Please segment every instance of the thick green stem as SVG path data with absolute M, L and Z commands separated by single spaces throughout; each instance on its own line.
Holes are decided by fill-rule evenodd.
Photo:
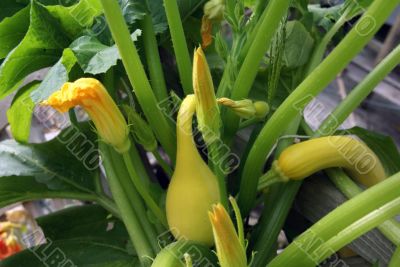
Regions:
M 168 22 L 173 45 L 182 86 L 185 94 L 189 94 L 193 93 L 192 82 L 192 64 L 184 33 L 183 26 L 181 19 L 177 2 L 177 0 L 164 0 L 164 4 Z
M 297 238 L 295 242 L 285 249 L 284 252 L 274 259 L 267 267 L 290 266 L 307 266 L 311 262 L 315 265 L 315 253 L 320 244 L 329 240 L 352 224 L 364 217 L 396 199 L 399 199 L 400 173 L 398 173 L 351 199 L 328 214 Z M 388 219 L 385 216 L 384 220 Z
M 375 67 L 373 71 L 368 74 L 365 79 L 354 88 L 351 92 L 330 115 L 326 118 L 317 131 L 314 136 L 327 136 L 333 134 L 337 127 L 341 125 L 345 120 L 362 102 L 374 89 L 394 68 L 400 64 L 400 45 L 398 45 L 382 62 Z
M 400 246 L 399 245 L 395 251 L 395 252 L 392 256 L 392 258 L 389 264 L 389 267 L 396 267 L 400 266 Z
M 126 227 L 136 252 L 143 267 L 150 266 L 151 263 L 150 258 L 155 256 L 140 223 L 140 219 L 133 209 L 132 209 L 128 198 L 126 193 L 123 188 L 115 171 L 116 171 L 115 167 L 114 167 L 110 158 L 113 154 L 109 151 L 114 149 L 106 145 L 102 144 L 100 149 L 104 158 L 103 163 L 106 171 L 109 184 L 112 193 L 115 201 L 118 207 L 121 212 L 121 216 L 124 223 Z
M 138 175 L 135 169 L 132 164 L 132 160 L 130 154 L 131 153 L 125 153 L 122 155 L 127 169 L 131 179 L 136 188 L 146 204 L 162 224 L 167 228 L 168 226 L 166 216 L 165 214 L 160 208 L 150 194 L 142 180 Z
M 146 14 L 144 18 L 141 22 L 141 24 L 143 31 L 143 37 L 144 47 L 151 84 L 154 91 L 156 97 L 159 102 L 168 98 L 168 94 L 165 81 L 164 74 L 161 63 L 159 54 L 157 41 L 152 20 L 152 15 Z
M 246 161 L 242 175 L 240 191 L 238 200 L 244 216 L 248 215 L 255 199 L 257 189 L 258 179 L 261 175 L 262 168 L 266 157 L 281 133 L 312 99 L 326 87 L 336 76 L 368 42 L 374 35 L 400 1 L 398 0 L 388 2 L 385 0 L 377 0 L 372 3 L 369 9 L 342 41 L 320 65 L 313 71 L 281 105 L 272 116 L 261 131 L 252 148 Z M 365 24 L 368 22 L 375 22 L 371 25 Z M 360 32 L 361 28 L 364 31 Z
M 110 151 L 110 159 L 115 169 L 115 171 L 124 190 L 131 205 L 131 206 L 140 219 L 141 225 L 154 252 L 154 253 L 158 253 L 159 249 L 157 234 L 155 227 L 155 225 L 151 224 L 148 218 L 147 210 L 139 194 L 131 180 L 123 159 L 121 155 L 115 151 Z
M 172 159 L 175 159 L 176 145 L 174 130 L 158 106 L 156 98 L 148 80 L 136 48 L 131 39 L 129 31 L 122 14 L 117 0 L 101 0 L 105 15 L 111 32 L 120 54 L 129 79 L 142 109 L 148 121 L 161 144 Z
M 290 1 L 288 0 L 271 0 L 267 8 L 267 12 L 260 23 L 256 34 L 252 42 L 240 70 L 233 87 L 231 98 L 234 100 L 239 100 L 247 97 L 258 71 L 258 67 L 268 48 L 272 40 L 282 18 L 286 13 L 288 9 Z M 226 134 L 229 136 L 233 136 L 238 128 L 239 119 L 233 112 L 228 110 L 226 114 Z
M 346 197 L 350 199 L 363 192 L 363 190 L 345 174 L 342 170 L 338 169 L 328 169 L 326 171 L 330 179 L 335 185 Z M 383 223 L 377 227 L 387 238 L 397 246 L 400 246 L 400 224 L 394 219 L 390 219 Z
M 376 210 L 370 213 L 354 223 L 323 244 L 315 250 L 315 254 L 318 254 L 317 262 L 320 263 L 324 260 L 330 256 L 336 251 L 348 244 L 365 233 L 371 230 L 378 225 L 382 223 L 386 220 L 395 216 L 400 212 L 400 196 L 398 198 L 388 203 Z M 315 265 L 310 265 L 311 267 Z

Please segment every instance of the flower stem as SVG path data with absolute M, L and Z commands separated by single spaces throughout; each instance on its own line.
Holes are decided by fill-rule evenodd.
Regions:
M 315 265 L 315 255 L 319 256 L 316 249 L 320 246 L 319 245 L 331 239 L 351 225 L 366 216 L 380 211 L 381 207 L 395 200 L 399 201 L 400 172 L 349 200 L 328 214 L 297 238 L 295 242 L 290 245 L 277 257 L 267 267 L 286 266 L 309 266 L 310 262 Z M 382 221 L 374 222 L 374 226 L 389 218 L 385 216 Z M 388 211 L 390 218 L 396 214 Z M 316 239 L 320 241 L 315 243 Z M 345 242 L 353 240 L 349 239 Z M 397 203 L 397 210 L 399 206 Z
M 182 24 L 181 18 L 178 7 L 177 0 L 164 0 L 164 4 L 168 22 L 173 45 L 175 53 L 176 59 L 177 64 L 181 82 L 185 95 L 193 93 L 192 84 L 192 64 L 187 45 Z
M 269 46 L 282 18 L 288 10 L 290 1 L 288 0 L 272 0 L 269 4 L 265 15 L 257 27 L 257 32 L 254 37 L 254 40 L 249 40 L 251 45 L 241 67 L 233 87 L 231 98 L 234 100 L 239 100 L 247 97 L 258 71 L 258 67 L 263 57 Z M 239 120 L 237 116 L 233 112 L 228 110 L 226 114 L 226 132 L 228 136 L 233 136 L 238 128 Z
M 315 133 L 314 137 L 321 136 L 327 136 L 333 134 L 337 127 L 341 125 L 344 121 L 362 102 L 374 89 L 394 68 L 400 64 L 400 45 L 398 45 L 382 62 L 375 67 L 373 71 L 368 74 L 365 79 L 354 88 L 351 92 L 338 106 L 324 121 L 319 128 L 319 130 Z
M 171 158 L 174 159 L 176 151 L 175 150 L 176 144 L 174 130 L 168 122 L 158 106 L 156 98 L 148 80 L 136 48 L 131 39 L 129 31 L 122 14 L 117 0 L 101 0 L 105 15 L 111 32 L 117 46 L 129 79 L 143 111 L 149 123 L 155 132 L 158 139 Z
M 268 122 L 264 126 L 250 151 L 243 170 L 241 183 L 238 201 L 244 216 L 248 214 L 254 202 L 256 194 L 258 181 L 266 158 L 279 136 L 283 131 L 307 104 L 331 82 L 336 76 L 368 42 L 374 35 L 400 1 L 398 0 L 388 2 L 385 0 L 375 0 L 364 15 L 342 41 L 320 65 L 296 88 L 274 113 Z M 365 22 L 374 18 L 373 27 L 365 27 Z M 360 35 L 360 30 L 363 26 L 364 31 Z
M 159 54 L 157 41 L 155 33 L 151 15 L 146 14 L 141 22 L 141 24 L 143 31 L 144 50 L 146 57 L 148 67 L 149 71 L 150 80 L 156 97 L 159 102 L 168 98 L 168 94 L 167 90 L 163 71 L 161 63 Z
M 318 248 L 314 251 L 322 252 L 317 254 L 320 256 L 317 259 L 318 264 L 330 256 L 333 252 L 338 250 L 357 238 L 363 234 L 371 230 L 378 225 L 382 223 L 386 220 L 395 216 L 400 212 L 400 196 L 394 200 L 386 204 L 365 216 L 361 219 L 355 222 L 351 225 L 346 228 L 335 236 L 324 243 Z
M 326 172 L 331 180 L 335 185 L 346 197 L 350 199 L 363 192 L 363 190 L 359 188 L 357 184 L 350 179 L 342 170 L 338 169 L 327 169 Z M 377 227 L 388 239 L 396 245 L 400 247 L 400 223 L 393 219 L 391 219 L 386 221 Z
M 117 175 L 115 167 L 110 159 L 112 156 L 111 152 L 110 152 L 112 148 L 102 143 L 101 148 L 102 154 L 104 158 L 103 163 L 107 174 L 109 185 L 115 201 L 117 205 L 121 212 L 121 216 L 124 223 L 126 227 L 130 237 L 133 245 L 141 263 L 144 267 L 150 266 L 151 263 L 149 259 L 154 256 L 153 251 L 142 228 L 140 223 L 140 219 L 133 209 L 131 207 L 127 195 L 122 186 Z
M 127 169 L 131 179 L 136 188 L 146 204 L 154 214 L 165 227 L 168 228 L 167 220 L 165 214 L 160 208 L 152 197 L 143 183 L 141 179 L 138 175 L 135 169 L 132 164 L 132 161 L 130 153 L 123 153 L 122 155 Z

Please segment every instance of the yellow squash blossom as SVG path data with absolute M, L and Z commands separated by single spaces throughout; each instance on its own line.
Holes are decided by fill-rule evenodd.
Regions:
M 219 264 L 222 267 L 247 267 L 247 260 L 246 253 L 244 245 L 244 241 L 240 238 L 228 213 L 225 209 L 221 204 L 213 205 L 213 211 L 209 213 L 209 218 L 211 222 L 212 226 Z M 241 218 L 239 217 L 236 219 L 241 220 Z M 233 201 L 231 197 L 231 202 Z M 237 230 L 241 231 L 240 229 Z
M 97 80 L 93 78 L 81 78 L 72 83 L 68 82 L 63 85 L 60 90 L 55 92 L 45 101 L 42 104 L 51 106 L 52 107 L 60 112 L 66 112 L 70 109 L 78 105 L 83 107 L 93 121 L 99 134 L 103 141 L 111 145 L 120 153 L 126 152 L 130 147 L 130 141 L 128 137 L 129 129 L 127 124 L 122 114 L 104 86 Z
M 220 131 L 221 125 L 219 109 L 215 94 L 215 91 L 212 78 L 208 64 L 203 50 L 199 47 L 194 53 L 193 68 L 193 85 L 196 102 L 196 110 L 199 129 L 202 133 L 204 140 L 208 145 L 220 138 Z

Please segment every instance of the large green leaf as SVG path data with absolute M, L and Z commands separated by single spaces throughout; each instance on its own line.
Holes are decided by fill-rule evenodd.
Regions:
M 137 259 L 128 243 L 129 236 L 121 222 L 108 217 L 108 212 L 96 205 L 85 205 L 76 207 L 68 208 L 46 216 L 38 218 L 38 224 L 42 229 L 46 237 L 48 244 L 24 251 L 0 263 L 0 267 L 15 266 L 23 266 L 42 267 L 44 263 L 39 261 L 37 256 L 42 259 L 49 260 L 56 258 L 55 256 L 50 256 L 51 252 L 58 249 L 66 254 L 59 254 L 59 256 L 66 255 L 59 258 L 58 266 L 92 266 L 100 267 L 119 266 L 123 267 L 128 266 L 139 266 Z M 70 260 L 70 265 L 66 264 L 66 259 Z
M 6 18 L 0 22 L 0 59 L 5 58 L 12 49 L 17 46 L 19 42 L 23 39 L 29 27 L 29 14 L 30 6 L 24 8 L 16 13 L 12 17 Z
M 355 127 L 344 131 L 340 131 L 340 133 L 348 133 L 353 134 L 357 136 L 367 144 L 377 155 L 380 159 L 383 165 L 388 176 L 392 175 L 400 171 L 400 154 L 392 138 L 390 137 L 358 127 Z
M 27 3 L 23 2 L 25 1 L 11 0 L 1 0 L 0 3 L 0 20 L 1 22 L 4 18 L 12 16 L 14 14 L 26 6 Z
M 286 36 L 285 47 L 283 57 L 283 63 L 286 67 L 291 68 L 297 68 L 305 65 L 308 61 L 311 55 L 314 44 L 314 41 L 310 34 L 301 22 L 297 21 L 289 21 L 286 26 Z
M 54 241 L 57 240 L 63 240 L 79 238 L 80 239 L 89 239 L 93 240 L 98 239 L 110 239 L 110 244 L 113 244 L 122 248 L 126 247 L 129 237 L 127 232 L 122 222 L 114 218 L 110 218 L 109 212 L 100 206 L 96 205 L 85 205 L 68 208 L 36 219 L 39 225 L 43 231 L 46 237 Z
M 117 65 L 117 61 L 121 58 L 119 54 L 118 49 L 115 45 L 113 46 L 107 46 L 103 44 L 98 40 L 94 37 L 90 36 L 83 36 L 74 41 L 70 46 L 76 57 L 79 64 L 85 73 L 95 74 L 104 73 L 113 66 Z M 141 32 L 140 30 L 135 30 L 131 35 L 133 41 L 137 41 L 138 36 L 140 36 Z
M 37 182 L 44 184 L 50 189 L 55 190 L 79 190 L 83 192 L 91 193 L 94 189 L 94 179 L 92 171 L 98 167 L 97 148 L 96 144 L 90 130 L 83 132 L 79 131 L 76 127 L 70 127 L 65 130 L 56 138 L 48 142 L 40 144 L 20 144 L 13 140 L 7 140 L 0 143 L 0 177 L 17 176 L 31 176 L 35 178 Z M 86 125 L 87 130 L 90 127 Z
M 151 14 L 155 32 L 158 34 L 167 31 L 168 25 L 164 7 L 163 0 L 120 0 L 120 3 L 126 22 L 131 25 L 142 19 L 147 13 Z M 186 20 L 190 15 L 198 9 L 202 7 L 206 0 L 178 0 L 178 5 L 182 20 Z
M 76 63 L 77 60 L 72 50 L 68 48 L 65 49 L 61 58 L 48 72 L 43 80 L 40 84 L 38 88 L 34 90 L 31 94 L 32 99 L 34 103 L 38 103 L 46 99 L 54 92 L 60 89 L 63 84 L 68 81 L 69 76 L 67 76 Z
M 67 7 L 61 5 L 47 6 L 46 5 L 46 9 L 56 18 L 60 21 L 62 27 L 71 39 L 75 38 L 81 34 L 83 29 L 90 27 L 93 23 L 96 17 L 102 14 L 102 8 L 101 4 L 99 0 L 80 0 L 77 4 Z
M 117 267 L 140 266 L 137 258 L 130 255 L 124 249 L 108 243 L 109 239 L 92 241 L 90 240 L 80 240 L 78 238 L 74 240 L 63 240 L 51 242 L 21 252 L 0 262 L 0 267 L 21 267 L 26 266 L 33 267 L 56 266 L 61 266 L 70 267 L 74 266 L 85 267 Z
M 30 12 L 30 25 L 27 33 L 20 43 L 5 59 L 0 68 L 0 99 L 4 97 L 16 89 L 16 85 L 27 75 L 39 69 L 53 64 L 59 59 L 62 49 L 68 45 L 69 41 L 65 36 L 60 25 L 57 20 L 52 17 L 46 9 L 35 1 L 32 1 Z
M 85 199 L 91 196 L 79 190 L 75 189 L 61 190 L 57 190 L 57 191 L 49 189 L 46 184 L 38 183 L 34 177 L 30 176 L 4 176 L 0 178 L 0 207 L 4 207 L 11 204 L 22 201 L 28 201 L 49 198 L 64 198 Z
M 17 92 L 10 107 L 7 111 L 7 115 L 8 121 L 11 127 L 11 131 L 13 136 L 17 141 L 26 143 L 28 142 L 30 131 L 32 115 L 33 110 L 35 105 L 30 96 L 30 93 L 38 87 L 39 82 L 35 81 L 26 85 Z

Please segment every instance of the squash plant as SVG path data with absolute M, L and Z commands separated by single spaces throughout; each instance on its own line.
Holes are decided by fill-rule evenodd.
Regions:
M 303 110 L 351 61 L 370 41 L 398 5 L 400 0 L 346 0 L 335 6 L 323 7 L 315 1 L 297 0 L 189 0 L 8 0 L 0 2 L 0 99 L 16 92 L 7 114 L 14 140 L 0 141 L 0 207 L 17 202 L 51 198 L 64 198 L 85 201 L 87 205 L 67 209 L 36 219 L 47 239 L 0 262 L 2 266 L 316 266 L 358 237 L 376 227 L 396 246 L 400 246 L 400 223 L 392 218 L 400 212 L 400 156 L 391 138 L 359 128 L 337 130 L 341 124 L 400 62 L 400 46 L 395 47 L 335 109 L 316 130 L 310 129 L 303 117 Z M 276 255 L 276 242 L 303 179 L 321 170 L 349 199 L 297 237 L 281 254 Z M 29 143 L 31 121 L 37 106 L 53 111 L 68 112 L 69 120 L 63 122 L 63 129 L 55 139 L 42 143 Z M 238 131 L 247 129 L 252 133 L 243 152 L 234 150 Z M 28 74 L 49 67 L 43 80 L 23 83 Z M 77 120 L 75 106 L 80 106 L 88 113 L 90 122 Z M 399 266 L 399 248 L 392 257 L 391 266 Z M 258 209 L 255 225 L 249 223 L 250 211 Z M 154 156 L 159 167 L 155 176 L 155 166 L 149 163 L 149 153 Z M 311 139 L 298 144 L 291 137 L 298 135 Z M 269 158 L 276 158 L 271 166 Z

